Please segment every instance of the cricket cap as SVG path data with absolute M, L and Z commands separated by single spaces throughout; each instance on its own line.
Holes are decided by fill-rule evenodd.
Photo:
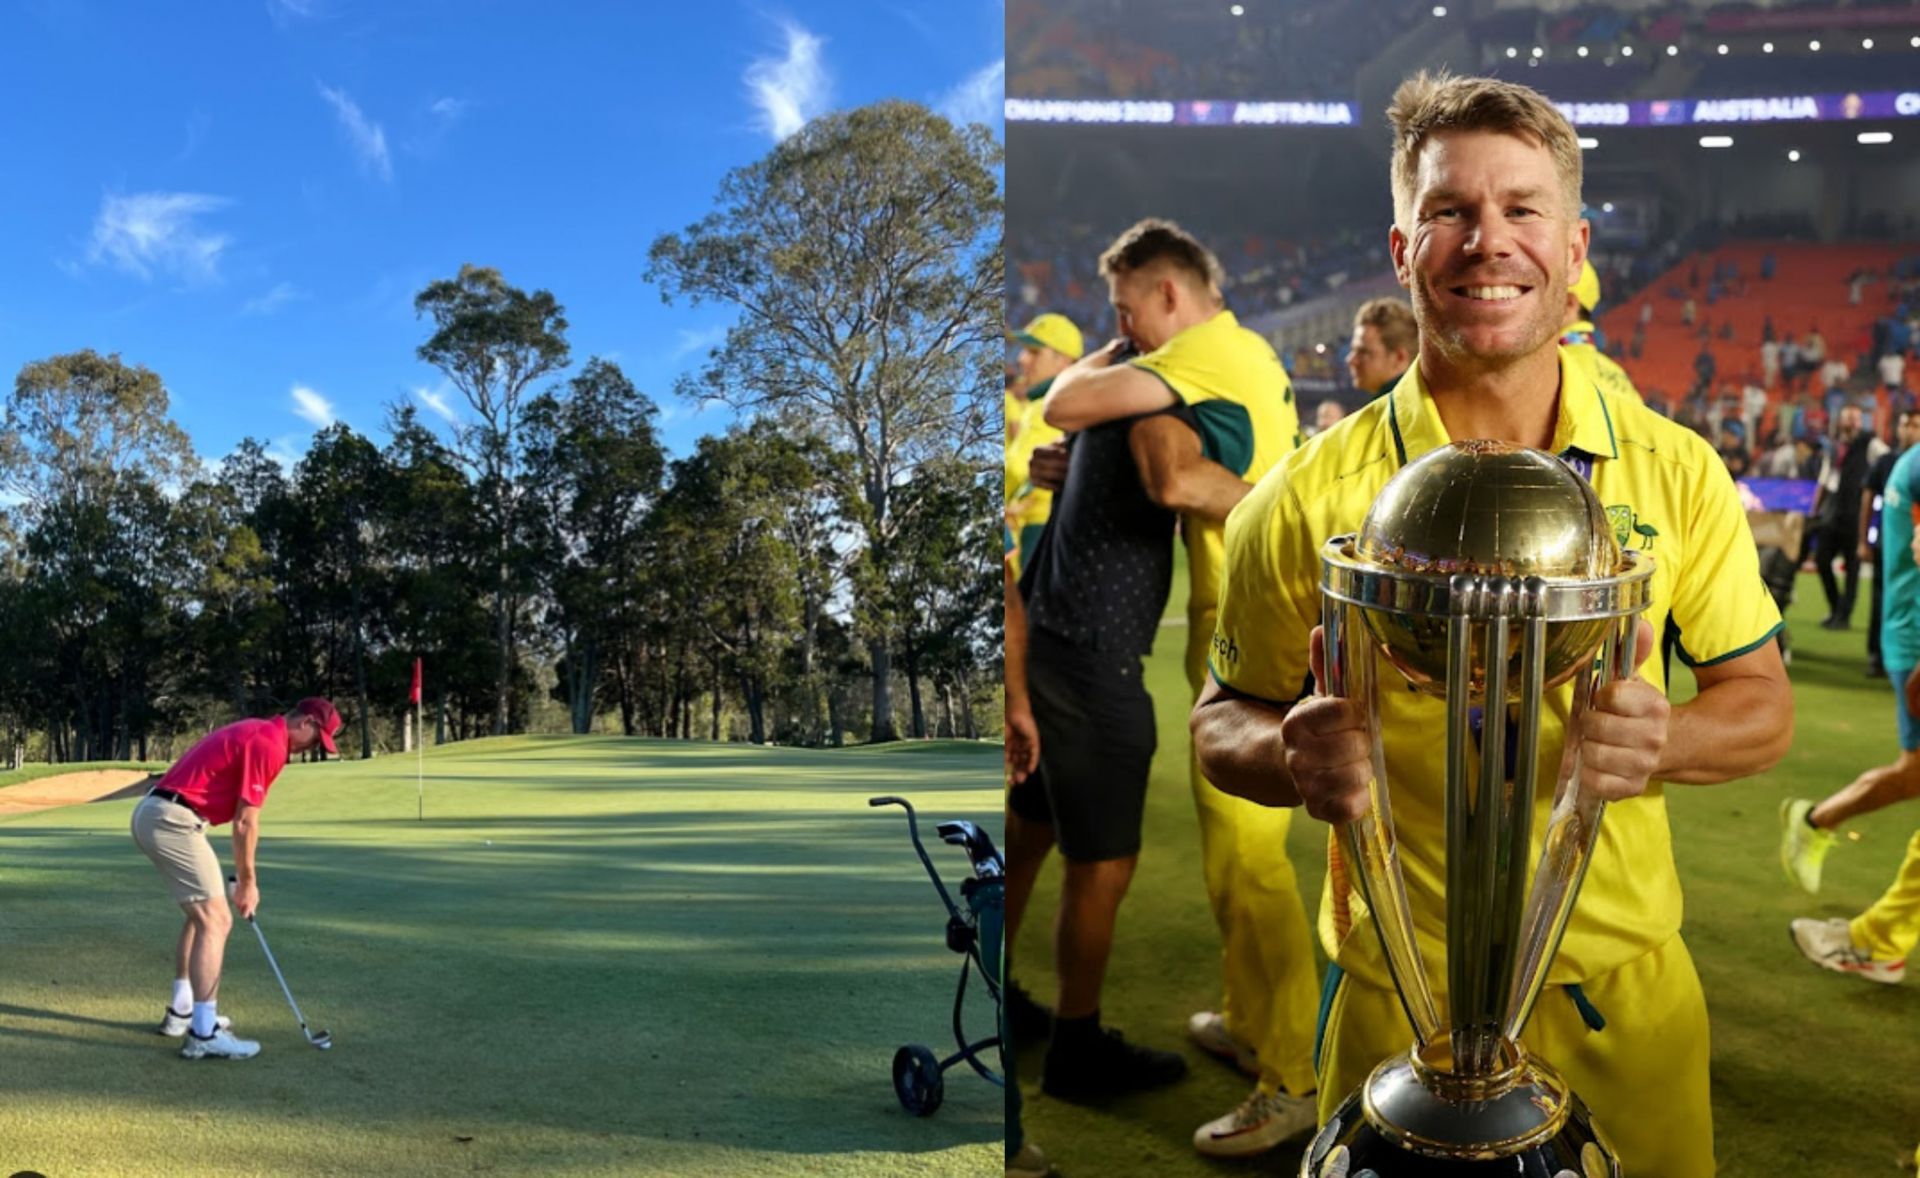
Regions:
M 1591 312 L 1600 300 L 1601 294 L 1599 279 L 1596 271 L 1590 261 L 1583 260 L 1580 274 L 1571 285 L 1570 290 L 1582 308 Z
M 1080 359 L 1084 351 L 1084 340 L 1081 332 L 1067 316 L 1056 313 L 1045 313 L 1036 317 L 1020 330 L 1011 334 L 1015 341 L 1029 347 L 1049 348 L 1073 360 Z

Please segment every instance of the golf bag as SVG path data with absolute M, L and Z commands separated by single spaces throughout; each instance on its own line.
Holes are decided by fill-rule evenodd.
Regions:
M 869 798 L 869 806 L 898 805 L 906 810 L 911 841 L 948 913 L 946 945 L 963 959 L 952 1015 L 952 1029 L 959 1050 L 942 1060 L 927 1047 L 913 1043 L 899 1048 L 893 1060 L 894 1089 L 905 1110 L 923 1117 L 936 1111 L 944 1097 L 944 1071 L 963 1061 L 989 1082 L 1004 1087 L 1004 1058 L 1000 1072 L 990 1068 L 979 1058 L 988 1050 L 1002 1051 L 1000 1035 L 969 1043 L 963 1019 L 969 976 L 977 971 L 993 1004 L 996 1029 L 1000 1024 L 1004 929 L 1005 862 L 989 836 L 970 821 L 940 822 L 935 829 L 944 842 L 966 849 L 973 873 L 960 883 L 958 904 L 945 886 L 918 833 L 916 812 L 907 800 L 893 796 Z

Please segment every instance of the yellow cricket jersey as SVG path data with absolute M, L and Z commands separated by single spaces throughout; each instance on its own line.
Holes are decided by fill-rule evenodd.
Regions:
M 1712 664 L 1756 649 L 1777 631 L 1781 618 L 1759 575 L 1757 552 L 1730 475 L 1706 440 L 1596 381 L 1563 347 L 1555 453 L 1590 459 L 1591 479 L 1622 546 L 1650 552 L 1657 561 L 1647 618 L 1658 635 L 1671 619 L 1678 630 L 1680 656 L 1690 664 Z M 1408 461 L 1450 441 L 1416 363 L 1393 390 L 1311 440 L 1264 479 L 1230 516 L 1226 531 L 1228 572 L 1209 664 L 1216 679 L 1240 692 L 1275 702 L 1294 702 L 1307 690 L 1309 633 L 1319 620 L 1320 548 L 1332 536 L 1357 531 L 1381 487 Z M 1599 976 L 1659 946 L 1679 930 L 1683 904 L 1671 850 L 1663 785 L 1655 782 L 1642 797 L 1609 805 L 1580 897 L 1548 979 L 1553 984 L 1577 983 Z M 1437 993 L 1444 993 L 1444 701 L 1390 689 L 1381 698 L 1383 745 L 1400 857 L 1422 952 Z M 1370 927 L 1356 879 L 1349 901 L 1354 924 L 1339 944 L 1324 896 L 1319 930 L 1327 952 L 1356 977 L 1376 986 L 1390 985 L 1377 936 Z M 1537 862 L 1561 755 L 1572 687 L 1550 691 L 1542 716 L 1536 808 L 1529 868 Z M 1664 670 L 1656 653 L 1641 672 L 1664 690 Z M 1398 678 L 1383 661 L 1377 671 L 1384 685 Z
M 1200 424 L 1204 456 L 1254 483 L 1300 444 L 1299 420 L 1288 374 L 1263 336 L 1240 326 L 1232 312 L 1225 310 L 1183 331 L 1161 347 L 1130 362 L 1160 378 L 1177 397 L 1191 407 Z M 1189 551 L 1189 619 L 1210 618 L 1218 602 L 1224 559 L 1223 525 L 1188 516 L 1182 526 Z
M 1007 449 L 1011 449 L 1021 427 L 1026 401 L 1024 395 L 1008 389 L 1003 393 L 1003 407 L 1005 442 Z
M 1564 330 L 1561 339 L 1562 349 L 1587 366 L 1592 379 L 1602 390 L 1628 395 L 1636 401 L 1645 401 L 1622 367 L 1598 348 L 1593 339 L 1595 328 L 1591 321 L 1577 321 Z
M 1050 518 L 1051 492 L 1030 485 L 1029 468 L 1033 450 L 1064 437 L 1064 432 L 1044 420 L 1044 398 L 1052 383 L 1050 379 L 1034 387 L 1022 398 L 1021 423 L 1007 450 L 1005 502 L 1010 524 L 1016 530 L 1044 523 Z

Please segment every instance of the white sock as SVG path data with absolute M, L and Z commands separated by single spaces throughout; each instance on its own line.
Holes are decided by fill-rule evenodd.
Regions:
M 194 1002 L 193 1007 L 191 1033 L 203 1039 L 212 1037 L 216 1028 L 216 1002 Z
M 193 993 L 190 981 L 187 977 L 174 980 L 171 999 L 169 1003 L 169 1010 L 174 1013 L 184 1015 L 190 1012 L 193 1002 Z

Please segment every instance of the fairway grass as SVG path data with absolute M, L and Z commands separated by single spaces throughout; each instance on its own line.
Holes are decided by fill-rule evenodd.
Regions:
M 952 1052 L 949 1016 L 961 958 L 944 948 L 946 913 L 913 852 L 899 808 L 869 809 L 869 795 L 900 794 L 915 802 L 935 861 L 951 889 L 969 872 L 965 855 L 936 841 L 934 821 L 967 817 L 1000 837 L 999 746 L 951 742 L 858 751 L 808 751 L 616 738 L 529 737 L 467 742 L 427 753 L 425 822 L 417 821 L 414 758 L 290 766 L 273 790 L 262 819 L 260 925 L 311 1028 L 331 1030 L 336 1046 L 324 1054 L 306 1045 L 250 930 L 234 930 L 219 1008 L 264 1050 L 251 1062 L 184 1062 L 152 1029 L 165 1001 L 180 913 L 126 831 L 132 801 L 64 808 L 0 824 L 0 1174 L 32 1167 L 50 1176 L 406 1174 L 478 1173 L 550 1175 L 948 1175 L 987 1173 L 1001 1162 L 1003 1093 L 963 1070 L 949 1073 L 945 1106 L 927 1120 L 904 1114 L 891 1091 L 890 1059 L 902 1043 Z M 972 1004 L 974 1037 L 992 1034 L 991 1008 Z M 213 842 L 229 870 L 232 850 L 224 827 Z
M 1815 969 L 1792 947 L 1786 927 L 1793 916 L 1852 916 L 1873 902 L 1891 880 L 1920 816 L 1920 805 L 1907 802 L 1849 824 L 1859 839 L 1845 840 L 1828 856 L 1822 894 L 1808 898 L 1786 881 L 1778 860 L 1778 805 L 1784 797 L 1823 797 L 1869 766 L 1892 761 L 1897 749 L 1893 692 L 1885 681 L 1864 678 L 1867 586 L 1850 632 L 1823 632 L 1824 601 L 1816 577 L 1806 574 L 1791 610 L 1797 726 L 1792 749 L 1779 766 L 1763 776 L 1719 787 L 1670 787 L 1667 792 L 1686 909 L 1684 933 L 1702 979 L 1711 1014 L 1716 1152 L 1723 1178 L 1821 1178 L 1898 1172 L 1920 1136 L 1920 985 L 1878 986 Z M 1190 1146 L 1193 1129 L 1236 1106 L 1252 1082 L 1189 1044 L 1183 1030 L 1190 1012 L 1218 1008 L 1219 942 L 1205 897 L 1186 763 L 1189 692 L 1179 665 L 1185 630 L 1163 627 L 1145 676 L 1156 701 L 1158 736 L 1142 859 L 1125 903 L 1102 1001 L 1103 1018 L 1140 1042 L 1186 1054 L 1192 1075 L 1173 1087 L 1093 1111 L 1049 1099 L 1038 1093 L 1040 1050 L 1020 1052 L 1027 1132 L 1074 1178 L 1297 1172 L 1302 1142 L 1241 1163 L 1204 1159 Z M 1015 949 L 1016 975 L 1044 1001 L 1053 997 L 1049 937 L 1058 894 L 1058 864 L 1048 865 Z M 1287 841 L 1310 915 L 1316 911 L 1324 874 L 1327 827 L 1300 814 Z M 1676 661 L 1674 699 L 1691 697 L 1692 677 Z

